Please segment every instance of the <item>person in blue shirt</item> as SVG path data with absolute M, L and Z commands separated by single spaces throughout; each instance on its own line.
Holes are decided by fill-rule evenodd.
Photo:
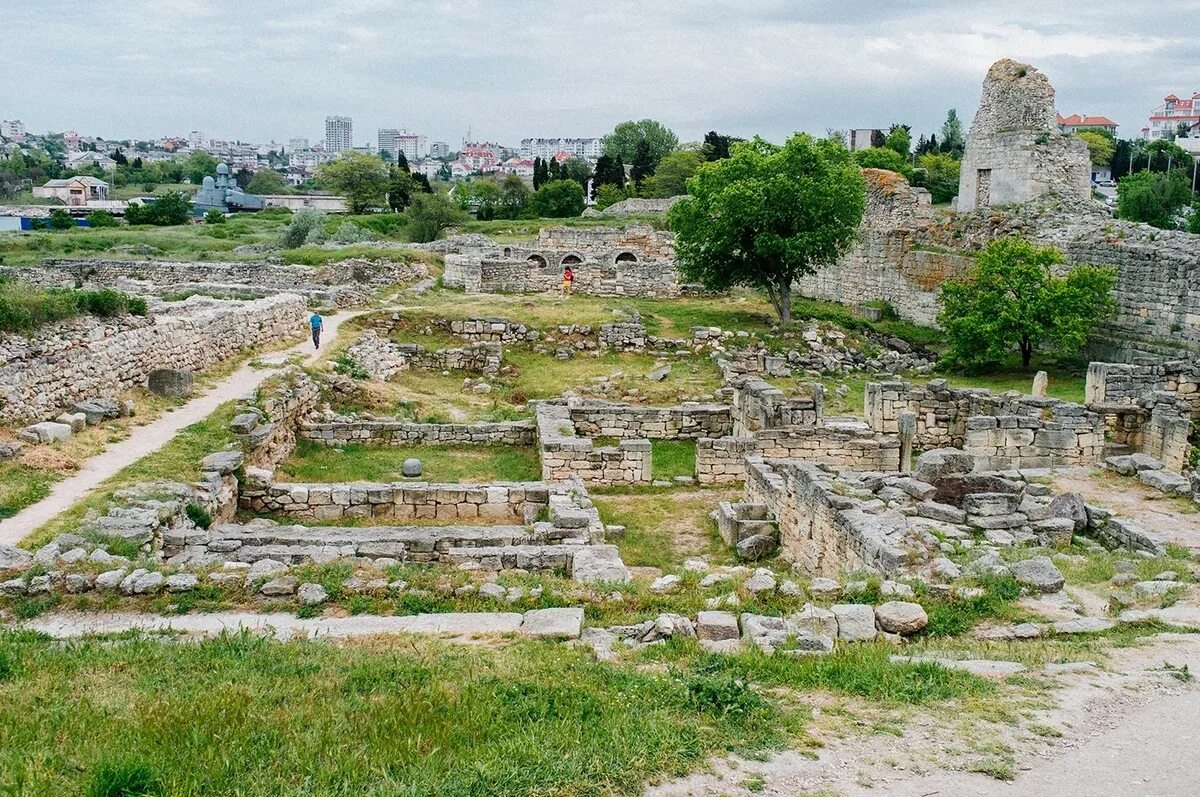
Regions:
M 320 337 L 323 330 L 323 317 L 315 311 L 310 318 L 312 337 L 315 349 L 319 349 L 320 345 Z

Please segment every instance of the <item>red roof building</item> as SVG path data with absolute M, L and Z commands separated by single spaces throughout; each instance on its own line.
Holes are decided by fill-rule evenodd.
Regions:
M 1065 117 L 1060 114 L 1057 117 L 1057 122 L 1061 130 L 1066 133 L 1073 133 L 1083 130 L 1104 130 L 1116 137 L 1117 123 L 1105 116 L 1099 116 L 1075 114 Z
M 1194 92 L 1190 99 L 1182 99 L 1173 94 L 1166 95 L 1162 104 L 1151 112 L 1148 127 L 1143 130 L 1144 136 L 1151 139 L 1173 139 L 1179 133 L 1181 123 L 1188 129 L 1200 121 L 1200 92 Z

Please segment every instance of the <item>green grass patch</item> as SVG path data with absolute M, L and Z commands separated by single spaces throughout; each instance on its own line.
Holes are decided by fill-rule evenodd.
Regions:
M 113 788 L 151 789 L 151 794 L 262 797 L 289 794 L 427 795 L 640 794 L 647 779 L 681 776 L 718 753 L 754 754 L 782 746 L 793 723 L 789 714 L 723 673 L 652 672 L 594 661 L 589 654 L 554 644 L 525 642 L 507 646 L 451 646 L 424 640 L 366 649 L 313 642 L 282 643 L 245 636 L 230 636 L 189 646 L 131 637 L 61 645 L 43 637 L 0 634 L 0 654 L 14 663 L 0 686 L 0 790 L 36 797 L 69 794 L 121 794 Z
M 403 462 L 410 457 L 422 460 L 422 481 L 454 483 L 509 481 L 537 481 L 542 473 L 536 449 L 532 447 L 502 446 L 441 446 L 377 447 L 355 444 L 335 448 L 301 439 L 293 456 L 279 467 L 278 474 L 290 480 L 300 482 L 400 481 Z
M 604 523 L 626 526 L 625 535 L 616 541 L 623 560 L 628 565 L 666 568 L 679 567 L 688 556 L 704 556 L 712 564 L 733 563 L 733 554 L 720 542 L 715 523 L 708 515 L 720 500 L 727 500 L 737 492 L 728 490 L 700 490 L 683 492 L 664 489 L 645 493 L 633 492 L 600 494 L 594 491 L 592 497 Z
M 652 445 L 652 475 L 654 480 L 672 480 L 678 476 L 695 476 L 695 468 L 696 444 L 695 440 L 653 440 Z
M 25 508 L 45 498 L 49 493 L 53 484 L 63 478 L 63 474 L 58 471 L 33 468 L 13 461 L 0 462 L 0 519 L 12 517 Z

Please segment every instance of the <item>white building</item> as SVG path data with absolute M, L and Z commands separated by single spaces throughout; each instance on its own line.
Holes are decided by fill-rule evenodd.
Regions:
M 847 147 L 852 151 L 864 150 L 872 147 L 872 139 L 878 134 L 882 134 L 882 131 L 878 129 L 853 129 L 848 131 L 847 136 Z
M 20 141 L 24 140 L 26 133 L 25 125 L 19 120 L 4 120 L 0 122 L 0 138 L 12 141 Z
M 443 162 L 430 158 L 418 161 L 410 161 L 410 172 L 423 174 L 427 178 L 432 180 L 437 178 L 443 166 Z
M 101 153 L 90 151 L 73 151 L 67 156 L 65 166 L 70 169 L 83 169 L 94 165 L 106 170 L 114 170 L 117 164 L 113 158 Z
M 352 119 L 348 117 L 338 116 L 327 116 L 325 122 L 325 151 L 332 153 L 337 153 L 353 148 Z
M 289 139 L 287 149 L 289 153 L 296 151 L 309 149 L 309 139 L 306 137 L 294 137 Z
M 521 141 L 520 153 L 523 158 L 530 159 L 537 158 L 548 159 L 560 152 L 567 152 L 575 156 L 591 160 L 597 159 L 603 152 L 603 138 L 526 138 Z
M 1172 94 L 1166 96 L 1162 104 L 1152 111 L 1148 121 L 1148 126 L 1142 129 L 1142 138 L 1174 140 L 1181 124 L 1188 128 L 1200 122 L 1200 92 L 1194 92 L 1189 99 L 1184 99 Z
M 430 147 L 429 155 L 433 158 L 447 158 L 450 154 L 450 147 L 448 143 L 438 141 L 440 142 L 434 142 Z
M 403 152 L 406 159 L 410 164 L 424 157 L 426 137 L 418 134 L 414 134 L 402 129 L 387 128 L 378 130 L 378 147 L 380 151 L 387 150 L 395 160 L 399 152 Z
M 320 164 L 333 160 L 330 154 L 320 150 L 306 149 L 299 149 L 289 154 L 289 164 L 293 167 L 297 167 L 306 171 L 314 171 Z
M 31 192 L 37 197 L 57 199 L 69 206 L 85 206 L 107 200 L 109 185 L 105 181 L 89 176 L 77 176 L 69 178 L 51 180 L 41 186 L 35 186 Z

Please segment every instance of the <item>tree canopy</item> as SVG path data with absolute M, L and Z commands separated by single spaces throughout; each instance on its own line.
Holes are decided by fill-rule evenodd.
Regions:
M 889 147 L 873 147 L 857 151 L 852 154 L 861 167 L 883 169 L 899 173 L 911 180 L 913 174 L 913 170 L 906 157 Z
M 535 192 L 530 200 L 529 205 L 539 218 L 562 218 L 580 216 L 585 208 L 585 199 L 582 187 L 575 180 L 566 180 L 553 180 L 545 184 Z
M 346 198 L 351 212 L 361 213 L 371 208 L 385 205 L 389 186 L 389 167 L 377 157 L 360 152 L 351 152 L 344 154 L 335 160 L 321 165 L 317 172 L 317 181 L 319 185 Z
M 1115 283 L 1114 270 L 1081 264 L 1062 277 L 1054 276 L 1053 270 L 1066 262 L 1056 248 L 1039 246 L 1016 237 L 994 240 L 980 254 L 970 279 L 944 282 L 939 299 L 941 307 L 938 319 L 950 342 L 950 351 L 944 361 L 949 365 L 968 369 L 1003 363 L 1015 351 L 1019 353 L 1023 367 L 1029 367 L 1034 352 L 1052 350 L 1067 354 L 1078 352 L 1097 323 L 1110 313 L 1114 305 L 1109 293 Z
M 1088 148 L 1092 165 L 1097 166 L 1110 166 L 1116 149 L 1116 142 L 1111 136 L 1095 130 L 1082 130 L 1075 133 L 1078 137 L 1084 140 Z
M 941 128 L 941 137 L 940 152 L 961 158 L 965 147 L 965 135 L 963 125 L 957 114 L 957 110 L 952 108 L 947 112 L 947 117 Z
M 642 196 L 664 198 L 681 195 L 687 192 L 687 180 L 693 176 L 706 161 L 704 154 L 690 150 L 676 150 L 660 161 L 653 175 L 646 180 L 643 187 Z
M 784 323 L 792 321 L 791 298 L 793 281 L 842 255 L 854 239 L 865 208 L 866 188 L 861 169 L 842 143 L 832 139 L 817 140 L 806 134 L 795 134 L 781 147 L 757 138 L 733 147 L 730 158 L 702 165 L 688 185 L 689 195 L 671 208 L 667 220 L 677 236 L 676 247 L 682 273 L 714 290 L 743 284 L 766 291 Z
M 911 129 L 909 125 L 893 124 L 890 128 L 883 142 L 883 146 L 898 153 L 907 160 L 911 150 L 912 144 Z
M 186 224 L 192 216 L 193 205 L 190 198 L 181 191 L 169 191 L 148 204 L 133 203 L 128 206 L 125 217 L 127 222 L 132 225 L 146 224 L 158 226 L 168 226 Z
M 194 150 L 183 163 L 184 174 L 192 184 L 200 185 L 204 177 L 214 175 L 218 162 L 212 155 L 202 150 Z
M 1171 229 L 1175 227 L 1175 218 L 1183 207 L 1191 202 L 1193 196 L 1187 179 L 1178 172 L 1166 173 L 1144 171 L 1122 177 L 1117 186 L 1117 217 L 1126 220 L 1146 223 L 1162 229 Z
M 645 140 L 649 149 L 649 158 L 652 166 L 678 147 L 679 142 L 677 137 L 671 130 L 661 123 L 651 119 L 643 119 L 639 121 L 628 121 L 620 123 L 604 138 L 604 153 L 613 158 L 619 157 L 623 163 L 633 164 L 639 141 Z
M 920 184 L 929 190 L 934 203 L 947 203 L 958 194 L 961 161 L 947 154 L 936 152 L 929 152 L 918 157 L 916 166 L 924 172 Z
M 283 194 L 288 192 L 288 188 L 280 174 L 272 169 L 261 169 L 256 171 L 247 183 L 246 190 L 250 193 L 258 195 Z
M 413 196 L 412 201 L 405 214 L 408 218 L 407 228 L 413 242 L 426 243 L 437 239 L 444 229 L 465 222 L 469 218 L 467 214 L 453 203 L 443 194 L 418 193 Z

